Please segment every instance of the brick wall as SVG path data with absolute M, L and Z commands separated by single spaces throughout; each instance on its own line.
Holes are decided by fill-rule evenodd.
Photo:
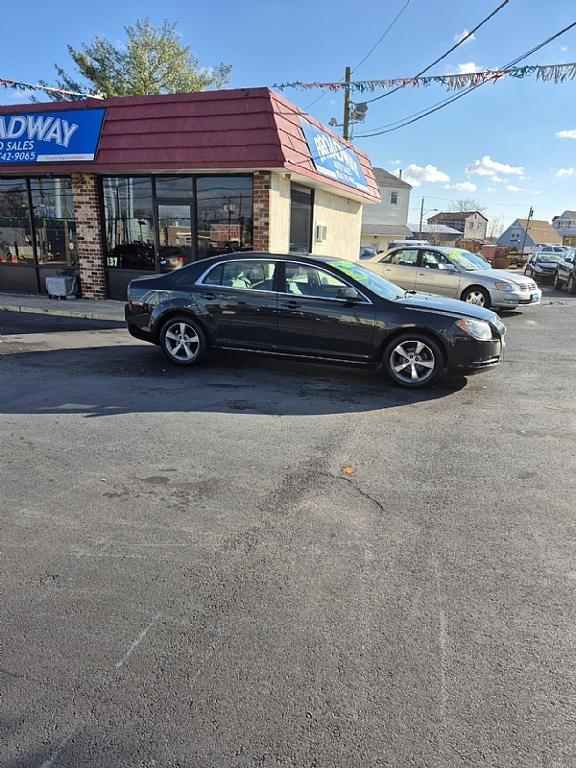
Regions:
M 101 233 L 101 221 L 98 197 L 97 177 L 89 174 L 72 174 L 72 184 L 77 240 L 78 257 L 81 291 L 83 298 L 103 299 L 107 297 L 106 272 Z
M 270 248 L 270 237 L 269 233 L 270 221 L 270 196 L 271 176 L 270 172 L 265 171 L 261 172 L 255 172 L 253 176 L 254 212 L 253 247 L 255 251 L 269 252 Z

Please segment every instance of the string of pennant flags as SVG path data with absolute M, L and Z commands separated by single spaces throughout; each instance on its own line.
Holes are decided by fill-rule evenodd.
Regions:
M 76 92 L 59 88 L 47 86 L 42 84 L 33 84 L 4 78 L 0 78 L 0 87 L 21 91 L 40 90 L 50 94 L 56 94 L 70 98 L 91 98 L 100 99 L 104 98 L 101 94 L 91 94 Z
M 434 84 L 439 84 L 452 91 L 479 85 L 486 82 L 495 82 L 507 76 L 522 79 L 526 77 L 535 76 L 537 80 L 553 83 L 557 85 L 576 79 L 576 63 L 548 65 L 529 65 L 496 70 L 488 70 L 465 73 L 438 75 L 430 75 L 415 77 L 372 80 L 351 81 L 349 85 L 352 90 L 358 93 L 372 92 L 382 89 L 387 90 L 395 88 L 420 87 L 427 87 Z M 335 92 L 344 90 L 348 85 L 344 82 L 314 82 L 306 83 L 299 81 L 275 84 L 271 87 L 279 90 L 292 89 L 308 90 L 321 89 Z

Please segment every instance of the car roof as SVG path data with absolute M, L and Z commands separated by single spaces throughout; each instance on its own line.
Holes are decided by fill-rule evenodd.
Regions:
M 269 259 L 284 261 L 303 261 L 313 263 L 330 263 L 334 261 L 354 261 L 354 258 L 348 259 L 342 259 L 337 257 L 323 256 L 316 256 L 308 254 L 301 254 L 295 253 L 291 254 L 281 253 L 273 253 L 254 251 L 236 251 L 238 252 L 228 253 L 213 256 L 193 262 L 195 264 L 207 264 L 226 261 Z

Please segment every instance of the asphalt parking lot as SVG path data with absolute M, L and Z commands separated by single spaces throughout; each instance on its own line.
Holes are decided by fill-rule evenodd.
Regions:
M 0 313 L 0 461 L 2 465 L 2 590 L 3 764 L 10 768 L 224 767 L 289 766 L 294 768 L 368 766 L 451 768 L 458 766 L 573 768 L 575 763 L 576 489 L 576 298 L 547 289 L 542 306 L 504 317 L 509 330 L 506 362 L 497 370 L 419 393 L 397 390 L 374 372 L 235 356 L 212 356 L 203 367 L 189 371 L 170 367 L 156 348 L 136 341 L 115 324 Z

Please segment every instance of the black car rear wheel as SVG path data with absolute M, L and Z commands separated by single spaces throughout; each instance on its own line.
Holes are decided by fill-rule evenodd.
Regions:
M 184 366 L 190 366 L 198 363 L 204 355 L 207 349 L 206 337 L 198 322 L 189 317 L 183 315 L 170 318 L 162 328 L 159 339 L 160 347 L 170 362 Z
M 443 357 L 442 352 L 438 344 L 427 336 L 415 332 L 396 337 L 385 349 L 383 359 L 383 368 L 390 379 L 401 386 L 411 388 L 420 388 L 431 385 L 438 377 L 443 367 Z
M 570 273 L 568 280 L 567 289 L 568 293 L 572 294 L 576 294 L 576 279 L 573 273 L 571 275 Z

